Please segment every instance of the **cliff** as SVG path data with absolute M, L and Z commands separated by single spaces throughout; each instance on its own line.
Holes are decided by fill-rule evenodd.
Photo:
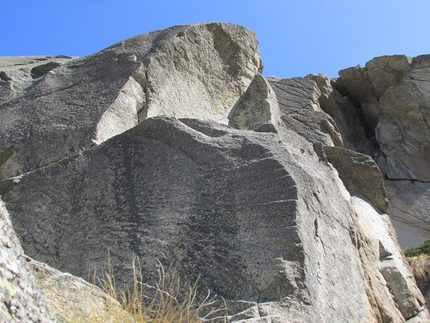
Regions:
M 6 240 L 2 242 L 1 285 L 16 286 L 32 284 L 38 295 L 26 299 L 8 289 L 3 290 L 0 317 L 16 322 L 61 321 L 69 305 L 58 305 L 60 297 L 42 283 L 66 275 L 85 294 L 84 280 L 93 267 L 106 268 L 108 249 L 117 280 L 133 281 L 130 263 L 135 256 L 140 259 L 144 282 L 155 283 L 158 261 L 165 266 L 175 265 L 183 280 L 201 279 L 201 288 L 225 300 L 228 311 L 222 321 L 237 322 L 426 322 L 430 320 L 424 301 L 399 245 L 417 244 L 429 237 L 430 127 L 430 55 L 413 58 L 400 55 L 374 58 L 364 66 L 342 70 L 336 80 L 321 74 L 289 79 L 263 77 L 257 37 L 246 28 L 226 23 L 208 23 L 173 27 L 129 38 L 88 57 L 0 58 L 0 195 L 6 206 L 1 213 Z M 35 314 L 24 319 L 17 309 L 31 306 Z M 97 288 L 92 301 L 104 299 Z M 9 239 L 14 241 L 12 257 Z

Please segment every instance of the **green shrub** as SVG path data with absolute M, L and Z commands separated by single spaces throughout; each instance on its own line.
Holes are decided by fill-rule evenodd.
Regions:
M 430 239 L 427 239 L 422 245 L 415 247 L 407 247 L 404 251 L 405 256 L 408 257 L 414 257 L 424 254 L 430 255 Z

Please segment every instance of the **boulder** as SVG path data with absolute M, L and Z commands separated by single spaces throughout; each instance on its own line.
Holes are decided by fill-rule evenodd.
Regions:
M 274 126 L 279 127 L 281 123 L 279 107 L 276 95 L 269 83 L 263 76 L 256 76 L 244 94 L 240 98 L 234 106 L 229 115 L 229 126 L 239 129 L 246 130 L 255 130 L 268 123 L 272 124 Z
M 380 246 L 363 238 L 369 234 L 355 225 L 356 217 L 376 221 L 381 216 L 364 200 L 365 212 L 353 206 L 350 196 L 329 164 L 321 163 L 310 142 L 302 138 L 302 147 L 311 147 L 306 151 L 295 144 L 294 140 L 284 143 L 276 133 L 232 129 L 219 124 L 189 119 L 175 119 L 158 117 L 148 119 L 137 126 L 81 154 L 18 177 L 1 181 L 2 192 L 16 226 L 30 232 L 21 239 L 27 254 L 62 270 L 85 278 L 89 268 L 106 266 L 106 251 L 110 250 L 111 260 L 118 277 L 129 279 L 131 274 L 124 264 L 129 264 L 134 254 L 141 259 L 145 281 L 152 282 L 157 258 L 165 264 L 177 263 L 184 279 L 201 276 L 202 288 L 224 297 L 232 309 L 242 300 L 249 303 L 246 316 L 258 309 L 258 317 L 283 322 L 298 321 L 362 322 L 364 316 L 368 322 L 381 320 L 380 308 L 385 308 L 385 316 L 399 322 L 421 312 L 420 294 L 411 279 L 402 289 L 410 294 L 408 310 L 403 312 L 396 309 L 397 298 L 386 286 L 387 280 L 382 275 L 369 287 L 363 281 L 364 273 L 379 273 L 379 257 L 364 263 L 359 256 L 362 244 L 374 255 Z M 400 257 L 400 250 L 391 243 L 388 250 Z M 406 267 L 398 270 L 404 278 L 409 272 Z
M 3 101 L 0 105 L 0 178 L 6 178 L 24 173 L 77 154 L 135 126 L 146 118 L 162 114 L 175 117 L 195 117 L 227 124 L 230 110 L 254 78 L 262 69 L 257 40 L 254 33 L 243 27 L 226 23 L 205 23 L 201 24 L 178 26 L 141 35 L 128 39 L 90 56 L 72 60 L 52 70 L 53 64 L 48 62 L 31 70 L 40 77 L 33 80 L 31 73 L 19 70 L 10 75 L 6 68 L 10 66 L 17 67 L 12 63 L 5 63 L 6 76 L 2 77 L 0 89 Z M 16 83 L 20 83 L 20 96 L 12 96 Z
M 376 57 L 368 62 L 366 64 L 367 74 L 372 84 L 375 94 L 379 100 L 386 90 L 392 86 L 396 85 L 403 77 L 409 73 L 411 66 L 412 58 L 404 55 L 394 55 L 390 56 L 386 56 Z

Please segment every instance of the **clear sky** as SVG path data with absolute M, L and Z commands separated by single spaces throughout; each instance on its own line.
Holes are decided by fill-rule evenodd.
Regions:
M 246 26 L 257 34 L 265 68 L 262 75 L 283 77 L 304 76 L 310 73 L 324 73 L 331 77 L 337 76 L 338 70 L 364 63 L 376 56 L 398 54 L 413 56 L 430 53 L 430 0 L 255 0 L 170 0 L 67 0 L 0 0 L 0 56 L 51 55 L 62 54 L 80 56 L 91 54 L 123 39 L 142 33 L 175 25 L 209 21 L 224 21 Z

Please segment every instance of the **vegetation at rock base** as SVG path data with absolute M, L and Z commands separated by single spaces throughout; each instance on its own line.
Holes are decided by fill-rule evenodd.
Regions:
M 109 261 L 108 272 L 104 273 L 99 280 L 105 292 L 120 303 L 122 308 L 131 316 L 134 322 L 139 323 L 187 323 L 202 322 L 207 318 L 216 316 L 224 311 L 224 306 L 220 306 L 219 301 L 212 299 L 209 293 L 202 302 L 198 296 L 198 290 L 199 284 L 198 279 L 191 285 L 184 284 L 180 279 L 175 269 L 170 268 L 166 271 L 160 262 L 158 271 L 159 275 L 158 283 L 153 286 L 142 282 L 140 278 L 141 274 L 140 266 L 138 261 L 133 261 L 132 267 L 133 273 L 133 282 L 132 287 L 125 286 L 122 288 L 118 288 L 113 272 L 113 268 Z M 123 322 L 125 316 L 117 315 L 121 320 L 117 322 Z
M 414 275 L 416 279 L 421 280 L 428 280 L 430 277 L 430 255 L 426 254 L 422 254 L 414 257 L 407 257 L 407 261 L 408 261 L 412 269 Z
M 430 279 L 430 239 L 429 239 L 419 246 L 415 247 L 408 247 L 403 251 L 412 269 L 414 275 L 416 279 L 421 280 L 426 280 Z

